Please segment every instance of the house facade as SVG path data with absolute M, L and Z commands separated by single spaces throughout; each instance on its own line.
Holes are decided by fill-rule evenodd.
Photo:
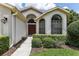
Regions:
M 67 31 L 67 15 L 69 14 L 66 10 L 59 8 L 56 7 L 49 10 L 45 12 L 43 12 L 39 10 L 35 9 L 37 8 L 31 7 L 27 8 L 21 11 L 20 11 L 15 7 L 9 4 L 0 4 L 0 35 L 6 35 L 10 37 L 10 46 L 14 45 L 15 44 L 21 40 L 23 38 L 21 37 L 26 37 L 33 34 L 62 34 L 66 35 Z
M 38 10 L 33 7 L 31 7 L 29 8 L 21 11 L 21 12 L 26 18 L 26 27 L 27 31 L 26 29 L 27 33 L 27 37 L 28 35 L 37 34 L 66 34 L 67 32 L 67 18 L 68 12 L 60 8 L 58 8 L 56 7 L 51 9 L 46 12 L 42 13 L 42 12 Z

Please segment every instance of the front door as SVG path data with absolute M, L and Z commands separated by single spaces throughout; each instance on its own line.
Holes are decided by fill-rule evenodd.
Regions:
M 36 33 L 36 25 L 34 24 L 29 24 L 28 27 L 28 35 L 31 35 Z

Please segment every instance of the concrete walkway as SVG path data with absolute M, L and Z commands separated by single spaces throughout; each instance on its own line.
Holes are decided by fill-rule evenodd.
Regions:
M 20 47 L 10 56 L 29 56 L 31 51 L 31 45 L 32 37 L 28 37 Z

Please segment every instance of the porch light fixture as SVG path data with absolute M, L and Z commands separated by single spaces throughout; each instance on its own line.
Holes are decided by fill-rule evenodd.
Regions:
M 4 16 L 1 20 L 1 22 L 5 24 L 7 22 L 7 18 L 5 17 Z

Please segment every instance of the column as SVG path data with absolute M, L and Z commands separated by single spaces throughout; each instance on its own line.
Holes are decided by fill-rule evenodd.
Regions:
M 39 21 L 36 21 L 36 34 L 39 34 Z
M 2 27 L 1 22 L 1 17 L 0 19 L 0 36 L 2 33 L 2 29 L 1 31 Z
M 4 34 L 3 33 L 3 23 L 1 21 L 2 17 L 0 17 L 0 35 Z M 1 15 L 0 14 L 0 16 L 1 16 Z
M 15 44 L 16 42 L 16 15 L 14 13 L 12 16 L 12 43 Z
M 62 25 L 62 34 L 66 35 L 67 33 L 67 16 L 65 15 L 63 16 Z
M 51 34 L 51 21 L 50 17 L 46 18 L 45 19 L 45 33 L 47 34 Z
M 25 24 L 26 26 L 26 35 L 28 38 L 28 25 L 27 20 Z

